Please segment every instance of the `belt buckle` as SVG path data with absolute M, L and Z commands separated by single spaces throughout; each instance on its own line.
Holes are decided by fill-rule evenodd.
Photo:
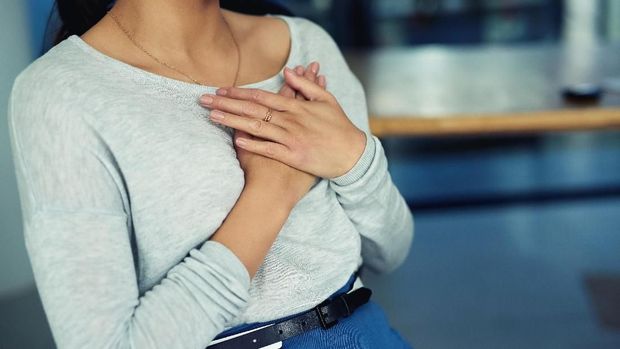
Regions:
M 321 325 L 324 329 L 328 329 L 334 326 L 338 323 L 337 319 L 331 320 L 333 321 L 328 321 L 327 316 L 329 316 L 320 309 L 330 304 L 332 302 L 328 300 L 326 300 L 314 308 L 317 315 L 319 319 Z

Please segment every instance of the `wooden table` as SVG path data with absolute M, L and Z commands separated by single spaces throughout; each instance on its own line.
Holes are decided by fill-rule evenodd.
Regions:
M 592 105 L 574 105 L 566 103 L 561 96 L 561 89 L 568 84 L 591 82 L 604 84 L 612 79 L 620 79 L 620 45 L 519 44 L 521 45 L 460 47 L 430 46 L 419 48 L 394 48 L 365 52 L 347 51 L 345 55 L 353 71 L 360 79 L 366 91 L 373 134 L 380 136 L 481 134 L 601 129 L 620 127 L 620 91 L 607 92 L 599 103 Z

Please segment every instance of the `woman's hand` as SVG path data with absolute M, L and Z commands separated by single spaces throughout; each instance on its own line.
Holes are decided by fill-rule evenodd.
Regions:
M 295 99 L 258 89 L 236 88 L 219 88 L 215 95 L 204 95 L 200 104 L 212 108 L 211 120 L 259 138 L 236 137 L 235 142 L 242 149 L 274 159 L 301 170 L 323 178 L 333 178 L 343 175 L 351 169 L 364 151 L 367 136 L 351 122 L 333 95 L 320 86 L 318 82 L 312 81 L 296 74 L 293 70 L 285 68 L 285 81 L 294 90 L 303 95 L 304 99 Z M 270 107 L 272 111 L 272 119 L 268 122 L 263 121 Z
M 312 61 L 306 69 L 301 65 L 296 66 L 294 70 L 297 75 L 305 77 L 308 81 L 312 81 L 316 83 L 324 89 L 326 86 L 326 81 L 325 76 L 319 74 L 320 67 L 318 63 Z M 234 133 L 234 138 L 235 148 L 237 152 L 237 155 L 241 163 L 242 168 L 244 167 L 245 159 L 251 157 L 251 154 L 257 155 L 237 146 L 237 140 L 238 138 L 254 140 L 259 140 L 260 138 L 254 136 L 244 131 L 235 128 Z M 299 99 L 301 100 L 305 100 L 304 96 L 298 93 L 286 83 L 284 83 L 279 92 L 279 94 L 286 97 Z
M 307 192 L 316 179 L 316 176 L 310 174 L 291 167 L 278 161 L 249 151 L 235 145 L 235 147 L 240 165 L 244 171 L 247 183 L 252 184 L 260 181 L 263 187 L 267 185 L 273 185 L 282 186 L 288 195 L 291 195 L 291 201 L 294 205 Z M 297 74 L 324 87 L 326 82 L 324 76 L 318 76 L 318 65 L 311 64 L 305 70 L 303 66 L 297 66 L 295 70 Z M 279 94 L 288 98 L 294 98 L 303 99 L 304 97 L 285 83 L 279 92 Z M 253 139 L 257 140 L 260 139 L 240 130 L 235 130 L 233 138 L 235 141 L 239 138 Z

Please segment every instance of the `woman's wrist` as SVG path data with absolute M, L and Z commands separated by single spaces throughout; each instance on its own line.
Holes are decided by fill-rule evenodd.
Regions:
M 280 179 L 276 178 L 272 178 L 271 180 L 257 180 L 247 179 L 241 195 L 254 195 L 262 197 L 267 204 L 273 207 L 274 210 L 282 210 L 290 212 L 300 199 L 300 195 L 294 191 Z
M 365 151 L 368 140 L 367 138 L 368 136 L 365 132 L 357 128 L 353 137 L 347 139 L 351 145 L 348 149 L 350 150 L 346 157 L 346 161 L 343 165 L 343 170 L 339 171 L 339 174 L 329 179 L 339 178 L 344 176 L 350 172 L 358 163 Z
M 245 266 L 252 279 L 258 269 L 290 214 L 293 206 L 289 200 L 282 198 L 280 191 L 269 188 L 262 182 L 247 183 L 234 206 L 216 232 L 212 235 L 211 239 L 227 247 Z
M 365 142 L 362 154 L 359 157 L 353 167 L 343 174 L 339 176 L 330 178 L 330 181 L 340 186 L 347 186 L 356 182 L 366 175 L 373 162 L 375 157 L 376 147 L 374 136 L 370 133 L 365 133 Z

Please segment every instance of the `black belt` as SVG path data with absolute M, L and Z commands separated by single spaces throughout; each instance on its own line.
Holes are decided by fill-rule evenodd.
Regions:
M 287 339 L 311 330 L 321 327 L 324 329 L 328 329 L 337 324 L 339 319 L 350 315 L 359 307 L 368 302 L 372 293 L 370 289 L 362 287 L 348 293 L 342 294 L 331 300 L 327 300 L 310 310 L 292 318 L 228 340 L 206 347 L 210 349 L 253 349 L 260 348 L 283 341 Z

